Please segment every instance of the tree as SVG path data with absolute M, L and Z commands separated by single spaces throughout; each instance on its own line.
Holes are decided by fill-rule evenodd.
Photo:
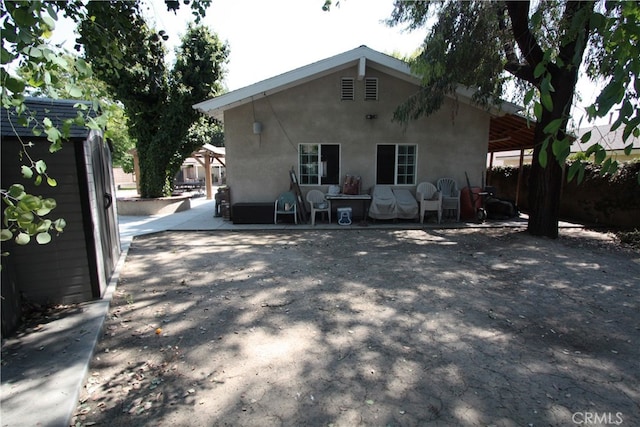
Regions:
M 89 71 L 84 61 L 78 62 L 59 53 L 57 49 L 46 42 L 55 28 L 55 22 L 59 9 L 57 4 L 48 5 L 41 2 L 1 2 L 0 15 L 2 37 L 0 79 L 2 86 L 2 106 L 7 112 L 11 110 L 16 120 L 11 126 L 31 126 L 35 133 L 46 134 L 51 153 L 60 150 L 71 122 L 91 122 L 94 126 L 98 124 L 92 111 L 79 109 L 78 116 L 65 122 L 60 129 L 56 128 L 47 116 L 39 123 L 31 116 L 24 105 L 24 95 L 40 90 L 55 97 L 57 91 L 47 89 L 58 83 L 52 73 L 60 70 L 75 71 L 74 75 L 86 75 Z M 2 229 L 0 235 L 0 240 L 5 241 L 15 238 L 16 244 L 28 244 L 33 236 L 39 244 L 47 244 L 51 239 L 50 231 L 62 232 L 65 226 L 64 219 L 51 220 L 47 217 L 57 205 L 55 200 L 27 193 L 21 183 L 4 183 L 0 191 L 4 207 Z M 16 160 L 16 165 L 21 171 L 24 180 L 33 180 L 36 185 L 46 182 L 49 186 L 56 186 L 56 180 L 47 173 L 46 163 L 41 159 L 34 158 L 28 153 L 32 142 L 22 139 L 22 150 L 20 158 Z M 81 94 L 72 78 L 63 84 L 66 91 L 75 95 Z M 17 68 L 22 70 L 22 76 L 16 73 Z
M 571 141 L 566 132 L 581 64 L 586 63 L 589 77 L 607 79 L 607 84 L 595 103 L 588 111 L 592 118 L 606 116 L 615 105 L 620 105 L 618 117 L 612 128 L 625 125 L 625 137 L 639 133 L 640 113 L 638 102 L 640 65 L 639 37 L 640 7 L 637 2 L 556 1 L 532 3 L 528 1 L 453 1 L 439 2 L 423 1 L 407 2 L 397 0 L 389 22 L 392 26 L 405 23 L 412 29 L 426 26 L 431 17 L 436 17 L 421 53 L 412 63 L 413 70 L 423 77 L 421 89 L 395 112 L 395 120 L 406 121 L 434 112 L 441 106 L 445 95 L 454 93 L 459 84 L 476 89 L 474 100 L 482 105 L 495 104 L 504 95 L 507 82 L 514 79 L 525 104 L 531 106 L 537 123 L 530 184 L 529 216 L 528 231 L 534 235 L 557 238 L 562 176 Z M 595 145 L 586 153 L 605 165 L 604 173 L 615 170 L 616 162 L 606 158 L 603 147 Z M 567 175 L 570 179 L 581 174 L 582 162 L 574 162 Z
M 76 82 L 70 89 L 82 91 L 84 99 L 99 99 L 100 122 L 105 124 L 104 129 L 104 138 L 111 144 L 113 165 L 121 167 L 127 172 L 133 172 L 133 156 L 127 152 L 135 147 L 135 143 L 129 135 L 129 124 L 124 108 L 109 92 L 105 83 L 97 79 L 90 73 L 81 73 L 74 67 L 69 68 L 53 68 L 49 70 L 50 84 L 45 87 L 40 86 L 32 89 L 31 96 L 38 96 L 49 97 L 53 96 L 71 100 L 78 95 L 72 93 L 67 85 L 68 82 Z M 26 65 L 18 70 L 17 75 L 25 81 L 37 81 L 36 71 Z M 62 54 L 65 62 L 71 64 L 80 59 L 70 54 Z
M 195 27 L 190 25 L 182 40 L 173 69 L 169 73 L 164 58 L 163 31 L 157 33 L 148 27 L 137 3 L 111 1 L 107 2 L 88 2 L 87 15 L 80 25 L 81 42 L 85 48 L 85 55 L 97 76 L 105 82 L 124 105 L 132 125 L 131 134 L 135 138 L 140 164 L 140 191 L 142 197 L 155 197 L 171 195 L 173 178 L 184 160 L 197 148 L 187 136 L 191 127 L 200 115 L 190 107 L 195 103 L 218 94 L 222 90 L 221 81 L 228 56 L 228 47 L 204 27 Z M 129 16 L 128 20 L 113 20 L 114 16 Z
M 2 35 L 2 44 L 0 50 L 0 74 L 2 107 L 11 112 L 18 118 L 16 126 L 28 124 L 37 132 L 45 133 L 50 143 L 50 152 L 60 150 L 67 136 L 66 129 L 70 122 L 95 129 L 104 128 L 106 120 L 99 115 L 101 100 L 95 94 L 85 91 L 77 78 L 82 79 L 92 75 L 91 67 L 81 58 L 69 55 L 59 46 L 52 45 L 49 41 L 59 16 L 65 16 L 79 23 L 86 15 L 86 2 L 80 0 L 64 1 L 12 1 L 0 2 L 0 31 Z M 15 237 L 18 244 L 27 244 L 33 235 L 39 243 L 47 243 L 50 239 L 49 231 L 62 232 L 65 223 L 63 219 L 52 221 L 46 217 L 56 206 L 55 200 L 26 193 L 21 183 L 4 183 L 0 193 L 4 205 L 2 229 L 0 233 L 0 240 L 5 241 Z M 40 123 L 34 123 L 24 104 L 25 97 L 38 92 L 52 98 L 60 98 L 62 87 L 66 96 L 73 99 L 88 99 L 93 101 L 93 108 L 84 108 L 84 104 L 79 104 L 77 116 L 57 128 L 46 118 Z M 22 172 L 24 179 L 55 186 L 55 179 L 46 173 L 46 163 L 29 155 L 30 141 L 24 141 L 22 154 L 15 164 Z M 184 4 L 190 4 L 196 24 L 200 21 L 212 0 L 183 0 Z M 129 14 L 110 17 L 119 25 L 129 23 Z M 168 10 L 178 10 L 181 2 L 174 0 L 165 0 Z M 106 39 L 96 39 L 95 43 L 107 45 L 110 41 Z M 64 79 L 56 78 L 61 73 L 66 74 Z M 17 73 L 18 68 L 22 74 Z

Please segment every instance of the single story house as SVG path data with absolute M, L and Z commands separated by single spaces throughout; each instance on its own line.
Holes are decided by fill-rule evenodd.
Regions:
M 316 188 L 326 193 L 331 185 L 342 186 L 347 175 L 361 177 L 361 192 L 368 193 L 374 185 L 382 184 L 409 189 L 413 194 L 418 183 L 425 181 L 434 183 L 441 177 L 454 177 L 460 189 L 466 186 L 465 172 L 469 176 L 472 186 L 481 186 L 485 174 L 487 154 L 491 140 L 516 142 L 512 137 L 492 133 L 492 127 L 503 133 L 513 123 L 522 128 L 527 126 L 526 120 L 517 118 L 519 108 L 506 102 L 500 109 L 486 110 L 471 102 L 471 90 L 459 89 L 455 96 L 446 98 L 442 108 L 434 114 L 403 124 L 392 120 L 394 110 L 418 90 L 421 82 L 405 62 L 363 46 L 357 48 L 199 103 L 194 108 L 223 122 L 225 134 L 227 183 L 231 194 L 231 203 L 273 202 L 280 193 L 290 188 L 290 170 L 295 171 L 302 193 Z M 502 118 L 509 118 L 508 127 L 498 126 Z

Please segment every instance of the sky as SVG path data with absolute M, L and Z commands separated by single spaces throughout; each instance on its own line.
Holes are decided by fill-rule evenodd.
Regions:
M 426 30 L 411 32 L 403 31 L 402 27 L 390 27 L 380 21 L 390 17 L 393 7 L 393 0 L 343 0 L 328 12 L 322 10 L 324 0 L 213 0 L 203 22 L 223 40 L 228 42 L 230 50 L 230 60 L 227 66 L 226 84 L 229 90 L 234 90 L 364 45 L 384 53 L 398 52 L 406 56 L 416 50 L 424 39 Z M 149 16 L 156 21 L 156 28 L 168 31 L 171 50 L 177 45 L 192 17 L 190 9 L 182 5 L 177 15 L 166 11 L 163 0 L 147 0 Z
M 321 10 L 325 0 L 213 0 L 203 21 L 207 26 L 229 45 L 230 55 L 224 84 L 228 90 L 235 90 L 364 45 L 383 53 L 407 56 L 419 48 L 427 33 L 426 29 L 407 31 L 404 26 L 390 27 L 382 21 L 390 17 L 393 7 L 393 0 L 341 0 L 328 12 Z M 173 53 L 193 16 L 189 7 L 182 4 L 177 14 L 167 11 L 164 0 L 145 0 L 143 10 L 148 21 L 158 30 L 165 30 L 168 35 L 169 60 L 173 59 Z M 597 95 L 596 87 L 581 80 L 578 89 L 585 100 L 580 104 L 585 105 Z M 54 34 L 58 41 L 65 39 L 73 41 L 73 25 L 60 24 Z M 582 106 L 574 110 L 573 118 L 579 118 Z

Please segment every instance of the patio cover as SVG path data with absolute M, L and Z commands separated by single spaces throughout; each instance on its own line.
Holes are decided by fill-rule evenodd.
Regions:
M 226 167 L 224 157 L 225 159 L 225 148 L 217 147 L 207 143 L 202 146 L 199 150 L 194 152 L 191 156 L 203 166 L 205 170 L 205 178 L 206 196 L 207 200 L 211 200 L 213 197 L 212 187 L 211 168 L 214 159 L 224 166 Z
M 531 121 L 524 117 L 517 114 L 505 114 L 501 116 L 493 116 L 490 120 L 488 151 L 490 155 L 489 168 L 493 167 L 493 153 L 498 152 L 505 151 L 520 150 L 520 155 L 519 170 L 522 169 L 524 153 L 524 149 L 532 149 L 534 146 L 535 122 Z M 517 181 L 515 203 L 519 203 L 519 196 L 522 174 L 519 172 Z
M 515 114 L 504 114 L 506 115 L 492 117 L 490 121 L 489 137 L 488 152 L 491 153 L 503 151 L 520 150 L 529 149 L 534 147 L 534 136 L 536 123 L 522 116 Z

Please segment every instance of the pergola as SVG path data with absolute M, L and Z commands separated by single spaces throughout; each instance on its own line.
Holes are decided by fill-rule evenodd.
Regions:
M 191 157 L 203 166 L 205 174 L 206 199 L 210 200 L 213 197 L 211 167 L 214 159 L 216 160 L 226 168 L 225 162 L 224 164 L 225 153 L 224 149 L 208 144 L 204 144 L 199 150 L 192 153 Z
M 490 121 L 488 152 L 490 154 L 489 167 L 490 169 L 493 165 L 494 152 L 520 150 L 519 170 L 523 168 L 524 150 L 533 148 L 536 123 L 516 114 L 504 114 L 506 115 L 492 117 Z M 522 176 L 521 172 L 518 176 L 516 192 L 516 205 L 518 202 Z
M 213 191 L 212 189 L 213 185 L 211 175 L 211 166 L 215 158 L 222 166 L 226 167 L 224 161 L 225 157 L 225 153 L 224 149 L 208 144 L 204 144 L 200 149 L 192 153 L 191 156 L 193 158 L 202 165 L 205 171 L 205 176 L 206 198 L 209 200 L 213 198 Z M 136 148 L 129 151 L 129 153 L 133 155 L 134 161 L 134 169 L 136 176 L 140 176 L 139 160 Z M 138 193 L 140 192 L 139 185 L 139 180 L 136 181 Z

